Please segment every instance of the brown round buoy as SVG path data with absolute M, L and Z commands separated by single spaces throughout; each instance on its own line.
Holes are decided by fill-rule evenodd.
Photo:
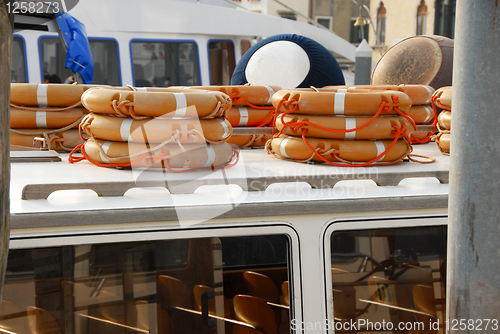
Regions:
M 392 47 L 384 54 L 375 67 L 372 77 L 372 85 L 384 85 L 389 84 L 393 85 L 404 84 L 424 84 L 429 85 L 436 89 L 445 86 L 452 86 L 453 50 L 454 41 L 446 37 L 434 35 L 428 36 L 416 36 L 405 39 Z

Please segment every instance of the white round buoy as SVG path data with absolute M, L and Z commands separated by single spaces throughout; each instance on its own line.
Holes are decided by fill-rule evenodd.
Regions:
M 245 53 L 237 65 L 231 81 L 231 85 L 243 85 L 249 83 L 253 85 L 276 85 L 286 89 L 316 87 L 322 87 L 330 85 L 344 85 L 345 81 L 339 65 L 330 52 L 320 44 L 304 36 L 286 34 L 270 37 L 256 44 Z

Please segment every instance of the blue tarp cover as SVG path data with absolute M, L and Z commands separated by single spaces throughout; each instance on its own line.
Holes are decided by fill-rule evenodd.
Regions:
M 65 13 L 57 18 L 62 33 L 68 45 L 66 59 L 65 67 L 70 69 L 78 73 L 82 76 L 84 84 L 91 84 L 93 79 L 93 62 L 89 44 L 84 25 L 68 13 Z

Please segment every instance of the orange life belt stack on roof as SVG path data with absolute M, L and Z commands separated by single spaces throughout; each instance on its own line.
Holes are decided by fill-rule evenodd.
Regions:
M 439 149 L 444 155 L 449 155 L 450 151 L 451 129 L 452 111 L 451 113 L 452 101 L 452 87 L 451 86 L 447 87 L 443 87 L 439 89 L 434 93 L 433 97 L 433 101 L 434 105 L 444 110 L 439 114 L 437 126 L 439 131 L 438 134 L 433 137 L 433 140 L 436 142 Z
M 435 89 L 428 85 L 419 84 L 409 85 L 402 84 L 400 85 L 367 85 L 345 86 L 330 86 L 324 87 L 319 91 L 340 91 L 349 90 L 350 92 L 371 90 L 378 90 L 397 91 L 405 93 L 410 97 L 412 106 L 406 112 L 415 122 L 416 125 L 425 125 L 430 124 L 435 126 L 437 121 L 436 114 L 433 110 L 431 102 L 431 99 Z M 410 136 L 413 144 L 425 143 L 429 142 L 432 135 L 436 132 L 436 127 L 433 131 L 415 131 Z
M 226 119 L 230 122 L 233 127 L 269 127 L 273 121 L 274 111 L 272 104 L 272 96 L 282 88 L 275 85 L 237 85 L 235 86 L 204 86 L 182 87 L 169 87 L 168 90 L 176 90 L 180 89 L 187 90 L 201 90 L 218 91 L 227 94 L 231 98 L 233 106 L 226 112 Z M 252 147 L 264 147 L 266 140 L 273 138 L 268 135 L 232 135 L 228 142 L 241 148 Z
M 96 165 L 103 167 L 122 167 L 161 168 L 173 171 L 183 171 L 202 168 L 210 168 L 228 166 L 237 153 L 226 142 L 232 133 L 231 124 L 223 117 L 232 104 L 230 99 L 225 93 L 208 91 L 194 91 L 175 92 L 164 89 L 143 90 L 131 87 L 131 89 L 89 89 L 82 96 L 82 103 L 91 113 L 84 118 L 80 126 L 81 130 L 90 137 L 81 148 L 83 157 L 70 156 L 70 162 L 77 162 L 86 159 Z
M 85 91 L 93 86 L 85 85 L 42 84 L 11 83 L 11 106 L 10 110 L 11 116 L 10 124 L 11 130 L 10 143 L 14 145 L 32 147 L 38 147 L 60 151 L 70 151 L 75 147 L 83 142 L 78 133 L 78 125 L 88 112 L 85 108 L 81 107 L 80 97 Z
M 273 105 L 278 109 L 274 124 L 279 131 L 266 145 L 267 151 L 279 158 L 302 162 L 313 161 L 321 161 L 337 166 L 366 166 L 372 164 L 388 165 L 402 160 L 410 154 L 412 150 L 410 136 L 416 129 L 415 121 L 405 113 L 412 107 L 412 101 L 406 93 L 396 90 L 385 90 L 361 89 L 357 87 L 331 87 L 322 89 L 307 89 L 281 90 L 273 96 Z

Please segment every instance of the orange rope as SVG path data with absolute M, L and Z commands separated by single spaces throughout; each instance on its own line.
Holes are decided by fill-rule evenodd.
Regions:
M 283 118 L 287 115 L 297 110 L 298 104 L 292 109 L 280 114 L 283 127 L 278 134 L 274 135 L 274 137 L 277 137 L 282 134 L 282 133 L 286 127 L 292 127 L 294 131 L 297 131 L 304 126 L 308 125 L 324 131 L 335 133 L 346 133 L 358 131 L 369 125 L 371 123 L 384 111 L 389 113 L 390 109 L 386 105 L 386 101 L 383 101 L 380 106 L 377 112 L 365 123 L 357 127 L 352 129 L 346 130 L 327 128 L 317 124 L 308 121 L 290 122 L 285 122 Z M 405 113 L 400 111 L 397 107 L 392 107 L 396 112 L 409 121 L 416 130 L 417 126 L 414 121 L 409 115 Z M 394 103 L 399 103 L 398 98 L 396 96 L 392 97 Z M 285 103 L 287 107 L 296 100 L 292 100 Z M 281 100 L 276 110 L 279 110 L 284 100 Z M 274 119 L 273 125 L 276 127 L 276 119 L 278 116 Z M 403 135 L 406 137 L 406 134 Z
M 308 129 L 304 129 L 302 134 L 302 138 L 311 151 L 318 157 L 325 162 L 331 165 L 342 167 L 347 167 L 345 166 L 354 167 L 364 167 L 369 165 L 379 160 L 389 152 L 399 139 L 399 137 L 406 129 L 404 125 L 401 130 L 398 126 L 394 126 L 396 134 L 395 138 L 391 144 L 387 147 L 385 151 L 370 161 L 358 164 L 353 163 L 351 164 L 341 164 L 332 162 L 328 160 L 315 149 L 310 145 L 306 138 L 307 130 Z M 390 165 L 398 162 L 402 160 L 405 156 L 393 162 L 385 163 L 382 165 Z M 340 159 L 335 152 L 333 154 L 339 159 Z
M 236 92 L 235 92 L 231 94 L 230 97 L 235 103 L 244 102 L 249 106 L 256 109 L 259 109 L 270 110 L 275 108 L 272 106 L 267 106 L 269 107 L 263 106 L 258 106 L 254 105 L 247 100 L 246 98 L 242 97 L 238 97 Z

